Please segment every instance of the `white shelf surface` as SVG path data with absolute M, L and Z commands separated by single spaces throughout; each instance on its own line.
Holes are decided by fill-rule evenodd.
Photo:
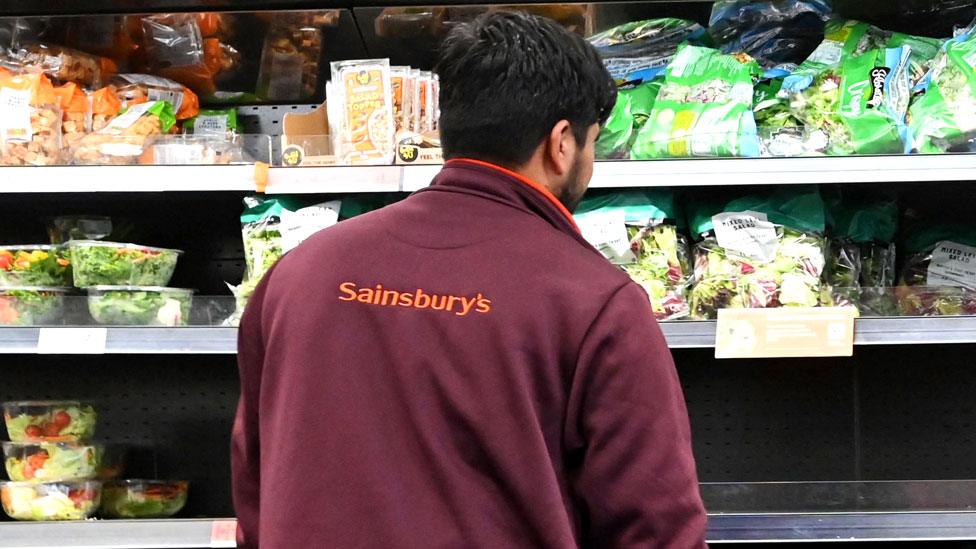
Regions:
M 172 328 L 158 327 L 88 327 L 67 327 L 0 327 L 0 354 L 31 354 L 36 353 L 73 354 L 235 354 L 237 349 L 237 328 L 198 326 Z M 860 318 L 855 321 L 855 346 L 875 345 L 964 344 L 976 343 L 976 317 L 939 317 L 907 318 Z M 715 321 L 676 321 L 661 323 L 661 328 L 671 348 L 710 348 L 715 346 Z M 80 338 L 104 330 L 104 347 L 92 348 L 90 337 Z M 38 344 L 43 331 L 56 332 L 53 337 L 47 337 L 40 348 Z
M 710 544 L 782 542 L 927 541 L 976 540 L 976 511 L 945 511 L 941 512 L 810 513 L 726 514 L 710 514 L 707 537 Z M 236 546 L 232 537 L 234 519 L 165 519 L 161 520 L 97 520 L 70 522 L 0 522 L 0 548 L 5 549 L 146 549 L 231 548 Z
M 976 181 L 976 154 L 942 155 L 779 158 L 711 158 L 596 162 L 591 188 L 663 187 L 837 183 Z M 0 167 L 0 193 L 50 192 L 255 191 L 256 185 L 254 165 L 228 166 L 92 166 Z M 268 170 L 266 191 L 271 194 L 398 192 L 412 192 L 428 186 L 441 167 L 434 165 L 412 166 L 373 166 L 273 167 Z

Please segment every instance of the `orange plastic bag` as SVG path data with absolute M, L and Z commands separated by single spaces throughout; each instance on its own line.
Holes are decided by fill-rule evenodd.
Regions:
M 89 100 L 91 104 L 92 120 L 92 131 L 98 131 L 106 127 L 121 111 L 122 105 L 117 96 L 114 88 L 110 87 L 106 87 L 97 90 L 89 94 Z
M 79 86 L 73 83 L 68 83 L 54 88 L 54 93 L 58 97 L 62 115 L 62 132 L 64 139 L 63 146 L 69 146 L 90 130 L 89 113 L 90 107 L 87 95 Z
M 0 101 L 4 106 L 4 116 L 0 116 L 0 165 L 50 165 L 58 163 L 61 157 L 61 111 L 59 100 L 49 79 L 42 73 L 0 76 Z
M 172 105 L 175 111 L 177 120 L 184 120 L 196 116 L 199 112 L 199 97 L 188 88 L 172 80 L 155 76 L 139 74 L 120 74 L 112 81 L 117 97 L 124 107 L 156 100 L 167 101 Z

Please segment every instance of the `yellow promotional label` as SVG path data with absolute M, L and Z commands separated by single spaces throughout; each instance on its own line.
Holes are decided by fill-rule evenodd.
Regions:
M 834 356 L 853 356 L 855 318 L 859 315 L 854 307 L 816 308 L 723 309 L 718 311 L 715 353 L 716 358 L 820 357 Z

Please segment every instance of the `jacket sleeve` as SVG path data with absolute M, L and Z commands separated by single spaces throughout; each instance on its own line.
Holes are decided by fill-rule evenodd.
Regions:
M 581 346 L 571 391 L 567 430 L 567 446 L 576 458 L 571 476 L 582 514 L 582 538 L 586 547 L 643 548 L 649 547 L 685 549 L 705 546 L 706 515 L 700 497 L 691 443 L 689 421 L 682 391 L 670 351 L 656 322 L 646 294 L 635 284 L 628 284 L 616 292 L 593 322 Z
M 264 349 L 262 319 L 263 303 L 266 285 L 271 277 L 268 271 L 250 299 L 241 320 L 238 335 L 238 361 L 240 381 L 240 397 L 234 422 L 231 440 L 232 489 L 234 506 L 238 521 L 237 536 L 237 547 L 244 549 L 257 549 L 259 540 L 260 494 L 260 456 L 259 407 L 260 385 L 264 360 Z

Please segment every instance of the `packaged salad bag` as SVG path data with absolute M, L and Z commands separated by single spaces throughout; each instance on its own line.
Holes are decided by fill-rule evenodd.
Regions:
M 638 134 L 630 156 L 635 159 L 700 156 L 759 156 L 759 146 L 752 108 L 754 79 L 761 73 L 758 64 L 746 55 L 727 55 L 713 49 L 688 45 L 684 45 L 666 70 L 664 80 L 647 121 Z
M 655 188 L 614 192 L 594 192 L 587 195 L 578 208 L 575 216 L 585 238 L 612 262 L 625 270 L 648 293 L 657 321 L 672 320 L 688 316 L 689 310 L 685 296 L 691 273 L 687 239 L 678 224 L 679 215 L 672 192 L 668 189 Z
M 663 83 L 663 79 L 657 78 L 649 82 L 642 82 L 637 85 L 619 89 L 615 105 L 601 131 L 596 143 L 596 157 L 602 159 L 622 159 L 629 158 L 632 145 L 637 134 L 646 122 L 650 113 L 657 95 Z
M 896 270 L 896 246 L 894 242 L 898 225 L 898 205 L 894 194 L 869 195 L 855 194 L 849 189 L 832 193 L 827 199 L 827 227 L 829 235 L 825 280 L 830 287 L 835 306 L 853 305 L 858 307 L 862 315 L 887 316 L 897 314 L 892 289 L 897 279 Z
M 915 90 L 923 94 L 913 102 L 909 112 L 909 121 L 915 149 L 922 153 L 940 153 L 952 150 L 968 150 L 972 140 L 976 135 L 976 34 L 971 26 L 957 36 L 947 41 L 933 63 L 930 71 Z
M 648 71 L 655 73 L 662 71 L 673 59 L 680 45 L 685 42 L 698 43 L 707 38 L 705 29 L 693 21 L 670 18 L 661 18 L 629 22 L 594 35 L 587 40 L 597 51 L 611 75 L 620 84 L 632 79 L 631 74 Z
M 825 264 L 824 249 L 825 214 L 823 201 L 816 186 L 798 186 L 739 198 L 729 201 L 715 201 L 695 204 L 690 217 L 692 231 L 700 240 L 694 247 L 694 276 L 690 298 L 691 316 L 696 319 L 714 319 L 721 308 L 812 307 L 822 305 L 822 276 Z
M 949 224 L 939 225 L 918 225 L 908 228 L 904 244 L 906 259 L 900 276 L 900 285 L 897 289 L 898 305 L 901 314 L 911 316 L 976 315 L 976 227 Z
M 817 128 L 823 131 L 827 140 L 825 152 L 829 155 L 908 153 L 912 147 L 905 119 L 911 95 L 910 77 L 908 72 L 909 48 L 904 46 L 900 48 L 873 49 L 859 55 L 846 56 L 839 64 L 824 69 L 814 75 L 811 86 L 790 96 L 790 108 L 794 115 L 809 128 Z
M 789 72 L 808 57 L 824 38 L 824 26 L 831 12 L 831 5 L 825 0 L 718 0 L 713 3 L 708 30 L 717 47 L 726 53 L 746 53 L 755 59 L 765 69 L 781 68 Z

